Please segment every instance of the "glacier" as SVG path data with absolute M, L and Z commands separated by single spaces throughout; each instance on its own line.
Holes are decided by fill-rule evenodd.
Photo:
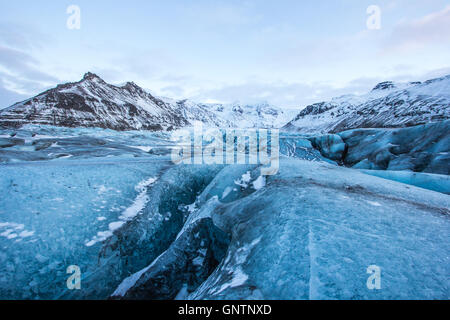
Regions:
M 144 291 L 153 298 L 175 298 L 177 293 L 188 288 L 188 299 L 448 299 L 450 286 L 448 279 L 449 261 L 449 196 L 443 194 L 373 177 L 327 163 L 285 158 L 281 162 L 279 175 L 267 178 L 267 186 L 258 190 L 249 187 L 239 191 L 232 199 L 221 201 L 220 196 L 233 178 L 239 178 L 248 168 L 235 169 L 225 168 L 200 196 L 192 219 L 172 247 L 146 269 L 135 275 L 131 284 L 129 279 L 113 294 L 113 298 L 137 299 L 141 296 L 135 293 Z M 161 277 L 179 276 L 175 262 L 185 257 L 184 248 L 193 249 L 191 242 L 186 240 L 195 236 L 200 221 L 212 221 L 216 227 L 230 235 L 231 239 L 226 256 L 210 276 L 197 288 L 186 280 L 177 279 L 175 289 L 169 296 L 160 284 Z M 366 287 L 367 268 L 372 265 L 380 266 L 382 273 L 382 290 L 372 291 Z M 192 269 L 195 264 L 195 252 L 189 262 Z
M 0 299 L 450 299 L 450 232 L 448 182 L 448 122 L 402 129 L 358 129 L 330 135 L 305 135 L 295 132 L 280 133 L 280 170 L 275 176 L 261 176 L 260 166 L 253 164 L 227 165 L 175 165 L 170 158 L 171 149 L 175 147 L 168 132 L 128 131 L 119 132 L 97 128 L 64 128 L 40 125 L 27 125 L 21 128 L 0 129 Z M 66 286 L 67 268 L 73 264 L 81 269 L 81 290 L 71 290 Z M 370 290 L 367 285 L 369 267 L 374 265 L 381 269 L 381 290 Z M 388 162 L 380 160 L 387 151 L 392 155 Z M 366 160 L 367 166 L 355 165 Z

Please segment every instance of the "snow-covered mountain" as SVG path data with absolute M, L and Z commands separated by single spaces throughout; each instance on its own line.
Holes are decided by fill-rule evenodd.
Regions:
M 226 104 L 201 104 L 188 100 L 176 101 L 179 112 L 190 122 L 197 121 L 220 127 L 249 128 L 279 128 L 286 124 L 296 114 L 291 110 L 284 110 L 267 103 L 253 104 L 251 105 L 238 103 Z
M 443 77 L 422 82 L 414 82 L 402 84 L 398 84 L 391 82 L 383 82 L 377 85 L 370 93 L 361 96 L 353 95 L 348 95 L 335 98 L 328 102 L 316 103 L 305 108 L 290 122 L 283 128 L 290 131 L 296 131 L 304 133 L 334 133 L 357 128 L 382 128 L 407 127 L 450 119 L 450 75 Z
M 178 101 L 166 98 L 155 97 L 132 82 L 119 86 L 109 84 L 93 73 L 87 73 L 81 81 L 59 85 L 32 98 L 19 103 L 0 111 L 0 126 L 9 127 L 17 127 L 27 124 L 43 124 L 67 127 L 93 127 L 108 128 L 118 130 L 169 130 L 191 125 L 195 121 L 200 121 L 209 126 L 246 128 L 253 127 L 280 127 L 285 124 L 291 119 L 291 115 L 278 108 L 265 104 L 251 106 L 237 104 L 227 105 L 198 103 L 187 100 Z

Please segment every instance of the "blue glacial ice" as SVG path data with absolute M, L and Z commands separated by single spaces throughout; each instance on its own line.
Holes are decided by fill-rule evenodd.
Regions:
M 404 170 L 449 175 L 450 171 L 450 121 L 444 121 L 442 122 L 432 123 L 408 128 L 392 129 L 359 129 L 346 131 L 339 134 L 348 147 L 348 150 L 344 157 L 343 162 L 348 166 L 352 166 L 359 169 L 378 170 Z
M 179 292 L 192 299 L 448 299 L 450 294 L 450 283 L 448 279 L 450 241 L 449 196 L 443 194 L 369 176 L 359 172 L 325 163 L 286 158 L 281 161 L 280 174 L 266 178 L 266 187 L 257 190 L 250 185 L 258 176 L 258 170 L 250 170 L 250 180 L 247 187 L 241 187 L 232 198 L 221 200 L 221 196 L 233 181 L 238 181 L 249 172 L 248 168 L 225 167 L 196 200 L 192 215 L 171 248 L 149 266 L 124 281 L 114 293 L 113 298 L 139 299 L 139 292 L 146 292 L 149 298 L 175 298 Z M 190 240 L 200 221 L 211 221 L 222 231 L 231 236 L 226 256 L 203 283 L 193 291 L 188 275 L 181 279 L 178 273 L 167 271 L 176 269 L 171 261 L 186 259 L 183 248 L 192 248 Z M 367 286 L 368 268 L 374 265 L 381 267 L 382 290 L 370 290 Z M 170 293 L 165 285 L 159 286 L 161 278 L 168 279 L 172 275 L 178 275 Z M 194 252 L 184 264 L 192 267 L 197 257 Z
M 360 170 L 367 174 L 403 183 L 412 185 L 426 189 L 444 193 L 450 195 L 450 176 L 446 175 L 433 174 L 427 173 L 404 171 L 378 170 Z
M 0 255 L 0 297 L 35 298 L 55 298 L 64 288 L 67 266 L 78 265 L 86 271 L 90 260 L 97 260 L 98 252 L 97 241 L 104 240 L 111 235 L 115 225 L 122 222 L 122 215 L 137 213 L 141 202 L 148 199 L 138 198 L 143 189 L 137 188 L 151 176 L 157 176 L 157 169 L 153 163 L 122 161 L 118 163 L 105 161 L 94 161 L 83 163 L 78 161 L 74 163 L 59 162 L 20 164 L 0 166 L 0 189 L 3 195 L 0 201 L 0 245 L 2 249 Z M 23 226 L 20 230 L 16 225 Z
M 433 153 L 423 171 L 445 171 L 438 175 L 405 171 L 366 171 L 338 166 L 342 143 L 336 136 L 317 139 L 294 134 L 282 134 L 280 145 L 280 170 L 276 176 L 262 176 L 259 165 L 174 165 L 170 160 L 171 142 L 167 133 L 125 132 L 97 129 L 81 129 L 29 126 L 19 130 L 0 131 L 0 278 L 0 298 L 5 299 L 202 299 L 450 299 L 450 220 L 450 196 L 444 193 L 448 188 L 448 164 L 445 160 L 446 140 L 438 139 L 433 148 L 417 145 L 417 152 L 408 150 L 399 154 L 418 166 L 417 153 Z M 339 135 L 353 153 L 360 143 L 373 146 L 375 139 L 391 142 L 400 133 L 363 131 L 362 135 L 352 131 Z M 67 268 L 72 265 L 78 265 L 82 271 L 81 290 L 69 290 L 66 284 Z M 372 264 L 381 268 L 381 290 L 370 290 L 366 284 L 370 276 L 367 271 Z M 366 154 L 361 146 L 363 154 L 356 161 L 366 159 L 377 166 L 375 148 Z M 429 134 L 434 127 L 410 130 Z

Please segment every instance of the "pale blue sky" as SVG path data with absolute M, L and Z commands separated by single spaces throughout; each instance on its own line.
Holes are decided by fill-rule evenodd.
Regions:
M 144 0 L 114 1 L 98 0 L 92 1 L 78 0 L 66 1 L 42 0 L 38 1 L 20 0 L 10 1 L 0 0 L 0 108 L 34 95 L 61 82 L 78 81 L 86 71 L 93 71 L 110 83 L 133 81 L 155 94 L 176 98 L 190 98 L 205 102 L 232 102 L 238 100 L 245 102 L 267 101 L 281 106 L 301 108 L 310 103 L 349 93 L 364 93 L 382 80 L 412 81 L 450 74 L 450 0 L 270 0 L 252 1 L 172 0 L 160 1 Z M 81 8 L 81 30 L 70 30 L 66 27 L 67 7 L 73 3 Z M 381 7 L 381 30 L 367 30 L 367 7 L 373 4 Z

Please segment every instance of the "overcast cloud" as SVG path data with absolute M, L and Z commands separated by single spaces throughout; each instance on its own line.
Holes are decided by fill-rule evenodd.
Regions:
M 450 0 L 377 0 L 382 12 L 381 30 L 367 30 L 367 8 L 374 1 L 358 0 L 343 0 L 297 1 L 293 0 L 243 1 L 232 0 L 224 1 L 199 0 L 194 2 L 178 1 L 151 1 L 137 0 L 121 3 L 102 0 L 94 1 L 80 0 L 73 2 L 81 8 L 81 30 L 66 29 L 67 8 L 72 2 L 44 0 L 37 2 L 18 0 L 0 3 L 0 107 L 5 107 L 41 92 L 62 82 L 77 81 L 88 71 L 95 72 L 107 81 L 115 84 L 133 81 L 155 94 L 176 98 L 189 98 L 204 102 L 230 102 L 239 101 L 248 103 L 266 101 L 283 107 L 296 108 L 344 94 L 361 94 L 370 90 L 379 82 L 388 80 L 403 81 L 423 80 L 450 73 Z

